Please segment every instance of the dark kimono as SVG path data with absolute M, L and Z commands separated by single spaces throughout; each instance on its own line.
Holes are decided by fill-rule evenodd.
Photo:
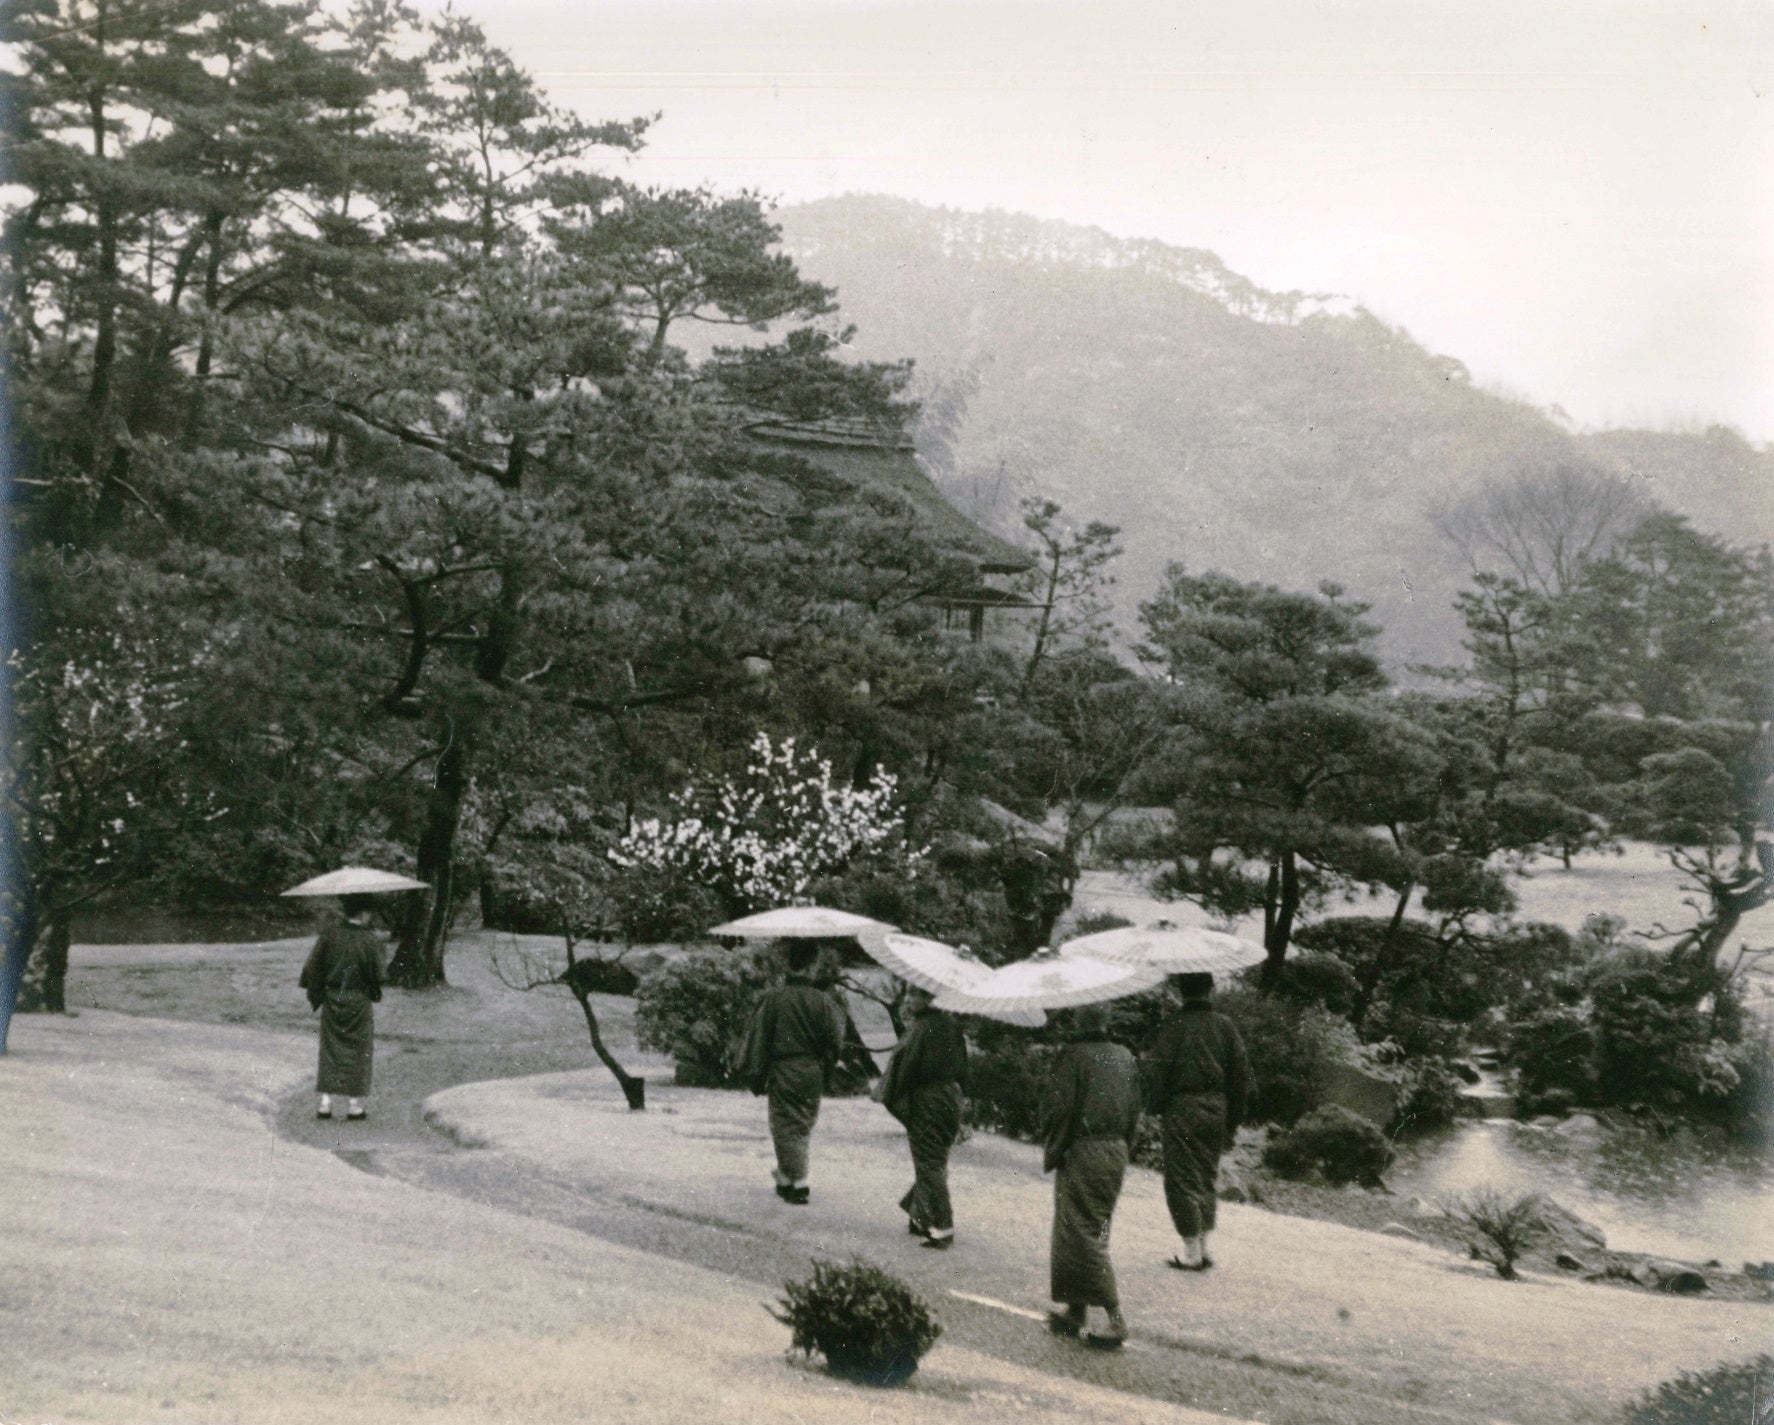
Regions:
M 321 1011 L 317 1092 L 361 1098 L 370 1092 L 373 1051 L 373 1005 L 382 995 L 379 937 L 373 930 L 346 922 L 328 926 L 322 931 L 301 972 L 299 986 L 306 991 L 310 1006 Z
M 927 1006 L 893 1055 L 883 1087 L 882 1102 L 907 1128 L 916 1180 L 899 1204 L 915 1226 L 944 1237 L 953 1229 L 953 1218 L 948 1183 L 948 1158 L 961 1127 L 963 1101 L 969 1074 L 967 1045 L 960 1024 L 953 1015 Z
M 1133 1055 L 1124 1047 L 1103 1039 L 1069 1045 L 1054 1062 L 1043 1118 L 1045 1170 L 1057 1170 L 1051 1250 L 1051 1299 L 1068 1305 L 1118 1308 L 1118 1293 L 1108 1250 L 1111 1219 L 1121 1190 L 1140 1114 L 1139 1071 Z
M 748 1032 L 744 1053 L 744 1073 L 753 1094 L 768 1094 L 770 1129 L 777 1159 L 777 1179 L 782 1186 L 805 1186 L 808 1173 L 808 1145 L 824 1089 L 842 1047 L 837 1010 L 829 996 L 804 975 L 790 974 L 785 985 L 764 995 Z
M 1244 1118 L 1249 1080 L 1247 1051 L 1233 1022 L 1203 1001 L 1190 1001 L 1160 1029 L 1145 1057 L 1148 1110 L 1162 1117 L 1165 1197 L 1175 1229 L 1183 1237 L 1196 1237 L 1216 1226 L 1216 1179 L 1219 1160 Z

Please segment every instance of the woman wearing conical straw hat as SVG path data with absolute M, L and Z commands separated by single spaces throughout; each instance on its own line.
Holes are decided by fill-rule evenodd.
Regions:
M 1107 1312 L 1107 1331 L 1086 1336 L 1089 1344 L 1104 1349 L 1119 1349 L 1127 1335 L 1108 1249 L 1111 1220 L 1122 1186 L 1140 1115 L 1138 1066 L 1130 1050 L 1107 1039 L 1108 1015 L 1099 1004 L 1072 1010 L 1072 1042 L 1054 1062 L 1043 1119 L 1045 1145 L 1044 1170 L 1057 1171 L 1051 1253 L 1050 1297 L 1066 1310 L 1049 1314 L 1049 1328 L 1059 1335 L 1078 1336 L 1086 1325 L 1091 1305 Z
M 1172 977 L 1182 1001 L 1180 1009 L 1165 1020 L 1144 1057 L 1148 1110 L 1162 1118 L 1165 1198 L 1174 1227 L 1183 1240 L 1183 1254 L 1169 1258 L 1170 1267 L 1200 1272 L 1214 1265 L 1207 1249 L 1207 1236 L 1216 1223 L 1216 1178 L 1220 1157 L 1233 1140 L 1245 1113 L 1249 1075 L 1246 1049 L 1233 1021 L 1211 1008 L 1212 974 L 1188 973 Z
M 364 1119 L 371 1081 L 374 1033 L 373 1003 L 381 1000 L 382 990 L 378 938 L 368 922 L 377 902 L 372 894 L 346 894 L 340 897 L 344 919 L 323 929 L 301 972 L 299 987 L 305 990 L 311 1007 L 320 1011 L 317 1118 L 332 1118 L 334 1094 L 347 1097 L 347 1119 Z

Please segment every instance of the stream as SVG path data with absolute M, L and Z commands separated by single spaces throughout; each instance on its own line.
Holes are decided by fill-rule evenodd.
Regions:
M 1774 1158 L 1737 1146 L 1714 1146 L 1683 1132 L 1670 1139 L 1651 1132 L 1609 1130 L 1584 1115 L 1576 1115 L 1553 1128 L 1499 1118 L 1459 1124 L 1443 1133 L 1402 1144 L 1387 1185 L 1402 1198 L 1417 1196 L 1433 1203 L 1488 1187 L 1513 1194 L 1539 1191 L 1602 1229 L 1610 1248 L 1700 1262 L 1715 1258 L 1730 1268 L 1774 1259 Z

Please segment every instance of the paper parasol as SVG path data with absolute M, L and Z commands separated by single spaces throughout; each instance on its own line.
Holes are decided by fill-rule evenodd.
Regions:
M 1098 960 L 1083 956 L 1062 957 L 1049 953 L 1002 967 L 966 989 L 948 990 L 936 996 L 936 1007 L 973 1014 L 1007 1010 L 1052 1010 L 1106 1001 L 1154 988 L 1166 978 L 1164 972 L 1143 966 Z
M 363 867 L 345 867 L 312 878 L 282 893 L 286 897 L 308 897 L 341 896 L 351 894 L 375 894 L 429 889 L 427 883 L 401 875 Z
M 1263 946 L 1255 941 L 1213 930 L 1181 927 L 1162 919 L 1149 925 L 1117 928 L 1074 939 L 1059 948 L 1064 958 L 1083 956 L 1100 960 L 1144 966 L 1167 975 L 1206 973 L 1221 976 L 1262 963 L 1267 956 Z
M 864 949 L 879 963 L 901 979 L 937 995 L 949 990 L 963 990 L 991 976 L 991 968 L 940 942 L 908 935 L 894 933 L 881 936 L 869 936 L 861 941 Z M 1024 1027 L 1037 1028 L 1045 1022 L 1045 1014 L 1039 1009 L 991 1011 L 987 1016 Z
M 754 939 L 797 938 L 856 938 L 870 932 L 894 931 L 894 926 L 852 913 L 818 906 L 791 906 L 751 915 L 712 927 L 708 932 L 711 936 Z

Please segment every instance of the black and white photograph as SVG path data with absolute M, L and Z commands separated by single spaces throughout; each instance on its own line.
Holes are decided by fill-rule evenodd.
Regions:
M 1774 9 L 1726 0 L 0 0 L 0 458 L 7 504 L 0 540 L 0 1425 L 1774 1425 Z

